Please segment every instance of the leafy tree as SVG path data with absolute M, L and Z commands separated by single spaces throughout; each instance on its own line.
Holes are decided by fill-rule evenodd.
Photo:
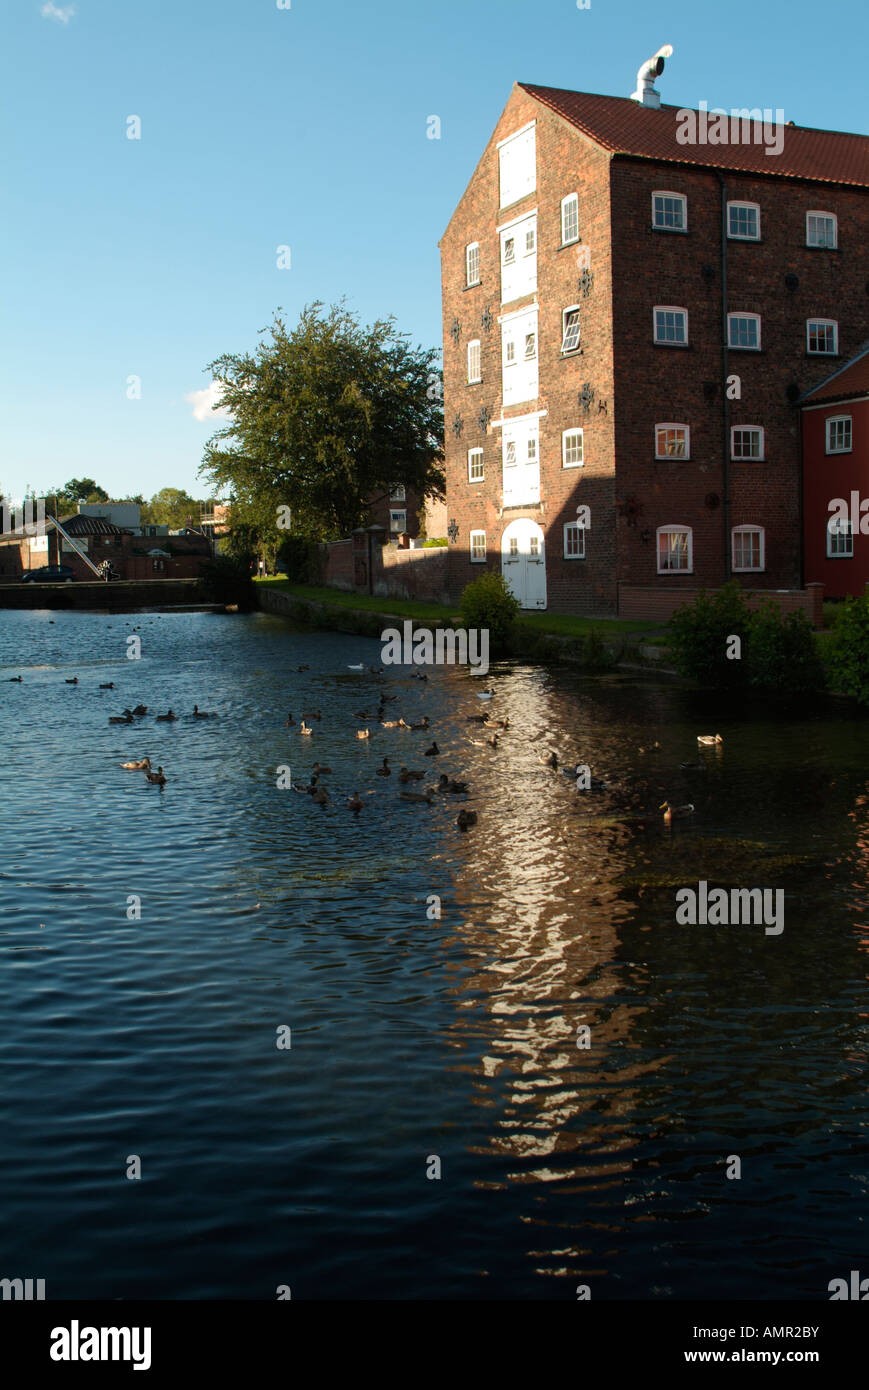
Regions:
M 835 619 L 827 656 L 827 662 L 831 686 L 838 692 L 855 697 L 860 704 L 869 704 L 869 600 L 865 594 L 858 597 L 849 597 L 840 607 Z
M 195 526 L 199 526 L 200 512 L 200 502 L 182 489 L 170 487 L 163 487 L 142 508 L 142 524 L 168 525 L 172 529 L 180 529 L 190 522 Z
M 278 312 L 254 353 L 226 354 L 208 365 L 221 390 L 221 405 L 230 411 L 230 422 L 218 431 L 206 447 L 202 470 L 221 494 L 232 493 L 234 527 L 243 523 L 256 529 L 261 546 L 281 543 L 289 508 L 292 532 L 313 540 L 344 536 L 367 521 L 370 504 L 401 482 L 421 495 L 444 496 L 442 461 L 443 416 L 441 400 L 431 384 L 439 377 L 435 349 L 412 348 L 391 317 L 364 328 L 343 303 L 327 309 L 319 301 L 303 310 L 298 325 L 290 331 Z
M 91 478 L 73 479 L 66 483 L 62 491 L 76 503 L 101 503 L 109 501 L 109 494 Z

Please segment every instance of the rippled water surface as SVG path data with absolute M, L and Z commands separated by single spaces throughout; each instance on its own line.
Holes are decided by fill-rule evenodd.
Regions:
M 298 1298 L 574 1298 L 581 1282 L 598 1298 L 828 1298 L 828 1280 L 865 1266 L 867 1193 L 866 980 L 869 938 L 869 728 L 842 709 L 773 715 L 655 679 L 513 665 L 493 669 L 493 713 L 512 722 L 497 751 L 480 745 L 478 682 L 461 670 L 434 670 L 425 684 L 401 670 L 379 678 L 346 667 L 379 661 L 379 643 L 335 634 L 297 633 L 277 618 L 188 613 L 123 614 L 0 612 L 0 690 L 4 799 L 0 891 L 0 1277 L 45 1277 L 48 1298 L 271 1298 L 282 1283 Z M 702 878 L 717 885 L 785 889 L 785 928 L 677 926 L 674 894 Z M 374 775 L 385 754 L 393 764 L 467 777 L 471 797 L 438 797 L 433 807 L 400 802 L 397 778 Z M 396 695 L 389 717 L 431 717 L 430 733 L 373 728 L 370 744 L 355 740 L 356 711 L 375 711 L 379 691 Z M 330 808 L 275 785 L 280 765 L 305 781 L 315 760 L 329 766 Z M 584 794 L 539 761 L 550 747 L 607 780 L 604 794 Z M 148 755 L 170 778 L 162 791 L 118 764 Z M 696 804 L 695 816 L 665 828 L 656 807 L 665 799 Z M 323 713 L 312 740 L 285 726 L 287 711 Z M 141 701 L 151 712 L 134 727 L 108 726 L 108 716 Z M 478 811 L 478 824 L 463 835 L 454 822 L 461 803 Z M 722 749 L 698 754 L 697 733 L 722 732 Z M 345 804 L 353 791 L 374 793 L 356 820 Z M 141 661 L 125 659 L 127 636 L 143 638 Z M 726 1179 L 728 1155 L 741 1157 L 742 1179 Z M 170 704 L 182 717 L 173 725 L 153 721 Z M 426 916 L 430 894 L 443 899 L 440 920 Z M 141 1181 L 126 1178 L 130 1156 L 141 1157 Z M 194 701 L 220 718 L 192 720 Z M 278 1028 L 290 1028 L 291 1048 L 277 1048 Z M 441 758 L 421 756 L 435 735 Z

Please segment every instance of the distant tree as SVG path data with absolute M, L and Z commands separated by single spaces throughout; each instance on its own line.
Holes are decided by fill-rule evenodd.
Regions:
M 62 492 L 76 502 L 89 503 L 101 503 L 109 501 L 109 494 L 91 478 L 77 479 L 73 478 L 66 483 Z
M 167 525 L 172 529 L 180 529 L 190 522 L 195 526 L 199 526 L 200 510 L 200 502 L 184 490 L 171 487 L 164 487 L 151 497 L 150 501 L 142 507 L 142 522 L 146 524 Z
M 435 349 L 412 348 L 390 318 L 364 328 L 343 303 L 326 310 L 320 302 L 305 308 L 297 326 L 289 332 L 278 313 L 254 353 L 225 354 L 208 367 L 221 389 L 220 405 L 230 410 L 230 421 L 207 444 L 202 469 L 220 494 L 233 494 L 232 528 L 246 527 L 246 544 L 254 532 L 261 551 L 278 546 L 285 535 L 288 508 L 293 533 L 315 540 L 344 536 L 367 520 L 370 504 L 398 484 L 439 498 L 445 494 L 442 463 L 443 413 L 440 394 L 431 384 L 440 377 Z

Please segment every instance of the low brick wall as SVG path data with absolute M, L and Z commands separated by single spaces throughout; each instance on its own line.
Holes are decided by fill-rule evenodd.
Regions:
M 677 608 L 695 601 L 701 591 L 695 588 L 680 588 L 667 591 L 657 588 L 620 583 L 619 588 L 619 618 L 667 623 Z M 823 606 L 824 584 L 808 584 L 803 590 L 744 590 L 750 608 L 757 608 L 766 598 L 775 602 L 783 612 L 803 611 L 815 627 L 823 627 Z
M 376 596 L 387 596 L 445 604 L 450 602 L 448 580 L 448 551 L 446 547 L 409 550 L 385 544 L 377 553 L 373 575 L 373 591 Z
M 354 591 L 353 539 L 346 539 L 333 542 L 322 546 L 323 559 L 322 566 L 322 584 L 347 591 Z
M 35 609 L 39 608 L 92 609 L 124 611 L 186 605 L 207 606 L 198 579 L 187 578 L 147 581 L 87 582 L 75 581 L 67 584 L 27 583 L 0 583 L 0 608 Z

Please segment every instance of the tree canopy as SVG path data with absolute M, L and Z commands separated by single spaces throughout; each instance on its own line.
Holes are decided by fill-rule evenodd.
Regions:
M 194 498 L 183 489 L 164 487 L 152 496 L 150 500 L 141 507 L 141 520 L 143 524 L 167 525 L 172 529 L 181 529 L 188 523 L 198 527 L 200 519 L 200 501 Z
M 327 309 L 319 301 L 303 309 L 298 325 L 289 331 L 279 310 L 253 353 L 225 354 L 208 365 L 221 390 L 220 406 L 228 409 L 230 421 L 209 440 L 201 469 L 219 494 L 232 494 L 234 522 L 255 530 L 263 542 L 275 544 L 285 535 L 288 521 L 294 534 L 319 539 L 342 537 L 367 520 L 371 504 L 399 484 L 436 498 L 445 495 L 442 462 L 443 417 L 436 350 L 412 347 L 390 317 L 365 328 L 343 303 Z

